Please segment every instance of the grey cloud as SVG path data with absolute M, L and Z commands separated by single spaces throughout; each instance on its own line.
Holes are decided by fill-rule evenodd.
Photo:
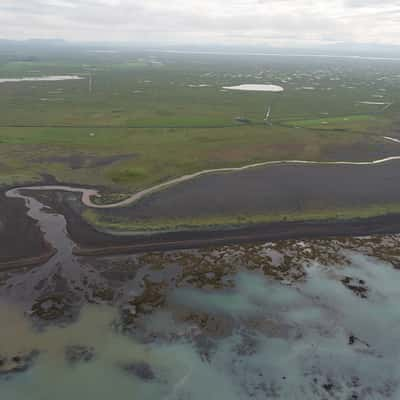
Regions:
M 400 28 L 397 27 L 400 10 L 400 0 L 385 1 L 371 0 L 198 0 L 27 0 L 20 1 L 9 0 L 0 0 L 0 36 L 7 38 L 50 37 L 61 37 L 72 40 L 115 40 L 131 41 L 144 40 L 185 42 L 194 40 L 208 42 L 271 42 L 275 40 L 293 42 L 293 38 L 299 42 L 316 41 L 325 42 L 327 37 L 334 41 L 375 42 L 400 44 Z

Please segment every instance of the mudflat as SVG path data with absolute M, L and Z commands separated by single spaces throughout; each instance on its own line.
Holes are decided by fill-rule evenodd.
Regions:
M 202 176 L 190 181 L 179 184 L 147 196 L 131 206 L 111 209 L 95 210 L 100 215 L 134 221 L 138 220 L 172 218 L 184 218 L 229 215 L 285 214 L 302 213 L 313 211 L 351 208 L 355 209 L 369 205 L 395 204 L 400 197 L 400 161 L 395 160 L 388 163 L 377 165 L 271 165 L 254 169 L 232 173 L 220 173 Z
M 325 238 L 340 236 L 357 236 L 375 234 L 394 234 L 400 232 L 400 214 L 387 215 L 368 218 L 358 218 L 346 220 L 296 221 L 284 221 L 268 223 L 247 225 L 239 227 L 223 227 L 211 229 L 193 230 L 147 234 L 118 235 L 100 231 L 83 219 L 81 215 L 81 206 L 79 202 L 79 193 L 32 191 L 30 195 L 65 218 L 68 235 L 76 245 L 74 252 L 79 255 L 99 255 L 133 253 L 138 253 L 150 251 L 163 251 L 181 249 L 203 248 L 218 245 L 222 245 L 290 239 Z
M 35 220 L 27 216 L 27 208 L 22 199 L 12 199 L 6 198 L 4 193 L 0 193 L 0 263 L 6 263 L 20 259 L 27 258 L 35 259 L 49 253 L 50 247 L 43 238 L 43 235 Z

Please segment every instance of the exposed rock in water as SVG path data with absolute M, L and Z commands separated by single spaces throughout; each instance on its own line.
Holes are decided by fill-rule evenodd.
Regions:
M 71 364 L 75 364 L 81 362 L 89 362 L 94 359 L 95 355 L 95 351 L 93 347 L 88 347 L 80 345 L 71 345 L 73 346 L 68 346 L 65 351 L 65 357 L 67 362 Z
M 130 374 L 131 374 L 145 381 L 155 380 L 155 374 L 150 365 L 144 362 L 134 362 L 122 366 L 123 370 Z
M 367 297 L 368 292 L 368 288 L 367 288 L 364 280 L 358 280 L 347 276 L 340 281 L 343 283 L 344 287 L 345 286 L 358 296 L 364 299 L 368 298 Z
M 126 304 L 122 306 L 121 311 L 122 319 L 124 323 L 124 325 L 128 325 L 133 323 L 135 319 L 137 314 L 136 305 L 132 304 Z
M 328 382 L 328 383 L 322 385 L 322 386 L 327 392 L 331 392 L 333 390 L 334 386 L 332 383 Z
M 0 356 L 0 376 L 4 375 L 8 376 L 17 373 L 21 373 L 25 372 L 32 367 L 36 359 L 39 355 L 38 351 L 34 350 L 29 353 L 23 354 L 18 354 L 14 356 L 10 357 L 4 357 Z
M 348 345 L 352 346 L 358 343 L 368 348 L 370 345 L 366 342 L 362 340 L 356 336 L 352 334 L 349 337 Z
M 114 295 L 114 290 L 111 288 L 105 287 L 101 287 L 103 288 L 95 288 L 93 291 L 93 297 L 100 300 L 104 302 L 112 302 L 114 298 L 115 294 Z
M 63 317 L 67 308 L 67 304 L 61 295 L 50 295 L 38 300 L 32 307 L 32 314 L 42 319 L 47 320 L 54 320 Z

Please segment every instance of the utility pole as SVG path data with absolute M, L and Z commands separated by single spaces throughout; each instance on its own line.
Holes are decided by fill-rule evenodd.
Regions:
M 267 107 L 264 119 L 264 123 L 270 125 L 271 125 L 269 121 L 270 116 L 271 112 L 271 106 L 268 106 L 268 109 Z
M 89 84 L 88 82 L 89 88 L 89 94 L 91 94 L 92 93 L 93 85 L 92 75 L 90 71 L 89 73 Z

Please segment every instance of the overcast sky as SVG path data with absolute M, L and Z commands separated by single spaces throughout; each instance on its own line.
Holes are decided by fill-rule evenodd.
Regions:
M 109 41 L 169 43 L 261 44 L 299 46 L 324 43 L 341 42 L 400 44 L 400 0 L 0 0 L 0 37 L 11 39 L 42 38 L 62 38 L 75 41 Z

